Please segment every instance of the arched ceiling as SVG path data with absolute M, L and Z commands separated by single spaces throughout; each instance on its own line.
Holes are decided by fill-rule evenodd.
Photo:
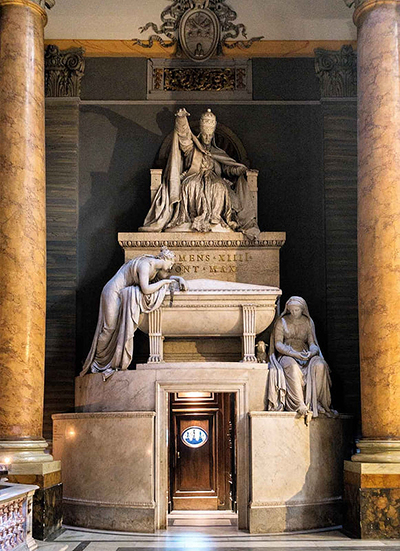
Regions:
M 246 24 L 249 37 L 263 35 L 265 40 L 356 40 L 356 30 L 352 21 L 352 10 L 348 9 L 343 0 L 228 0 L 228 4 L 238 13 L 236 22 Z M 139 27 L 151 21 L 159 25 L 161 11 L 170 4 L 168 0 L 56 0 L 56 5 L 49 13 L 49 21 L 45 31 L 46 40 L 68 39 L 128 40 L 139 36 Z M 148 37 L 150 32 L 139 37 L 144 39 Z

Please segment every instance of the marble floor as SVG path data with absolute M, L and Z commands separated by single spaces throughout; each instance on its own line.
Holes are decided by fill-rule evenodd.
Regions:
M 288 549 L 295 551 L 307 551 L 311 549 L 327 551 L 400 551 L 400 540 L 366 540 L 362 541 L 349 538 L 338 529 L 315 532 L 275 535 L 252 535 L 237 529 L 237 516 L 229 512 L 202 512 L 176 512 L 169 515 L 168 530 L 160 531 L 155 534 L 141 534 L 78 529 L 67 526 L 53 538 L 53 542 L 38 542 L 39 551 L 157 551 L 165 550 L 172 551 L 184 550 L 193 551 L 263 551 L 284 551 Z

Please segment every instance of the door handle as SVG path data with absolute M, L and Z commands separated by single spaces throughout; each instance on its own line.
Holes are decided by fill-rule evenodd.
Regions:
M 176 454 L 178 460 L 179 458 L 180 460 L 180 453 L 178 450 Z

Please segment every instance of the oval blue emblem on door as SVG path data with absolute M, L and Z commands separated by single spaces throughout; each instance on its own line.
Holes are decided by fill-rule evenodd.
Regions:
M 184 444 L 189 447 L 194 448 L 198 448 L 202 446 L 206 443 L 208 439 L 208 435 L 206 431 L 202 428 L 197 426 L 191 426 L 184 430 L 181 435 L 181 439 Z

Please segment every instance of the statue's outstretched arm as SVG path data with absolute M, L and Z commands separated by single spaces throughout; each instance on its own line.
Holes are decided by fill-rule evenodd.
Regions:
M 189 124 L 187 117 L 191 115 L 184 109 L 186 108 L 182 108 L 177 111 L 176 115 L 175 124 L 175 131 L 178 136 L 180 146 L 182 150 L 185 155 L 189 154 L 193 149 L 194 145 L 193 143 L 191 130 Z

